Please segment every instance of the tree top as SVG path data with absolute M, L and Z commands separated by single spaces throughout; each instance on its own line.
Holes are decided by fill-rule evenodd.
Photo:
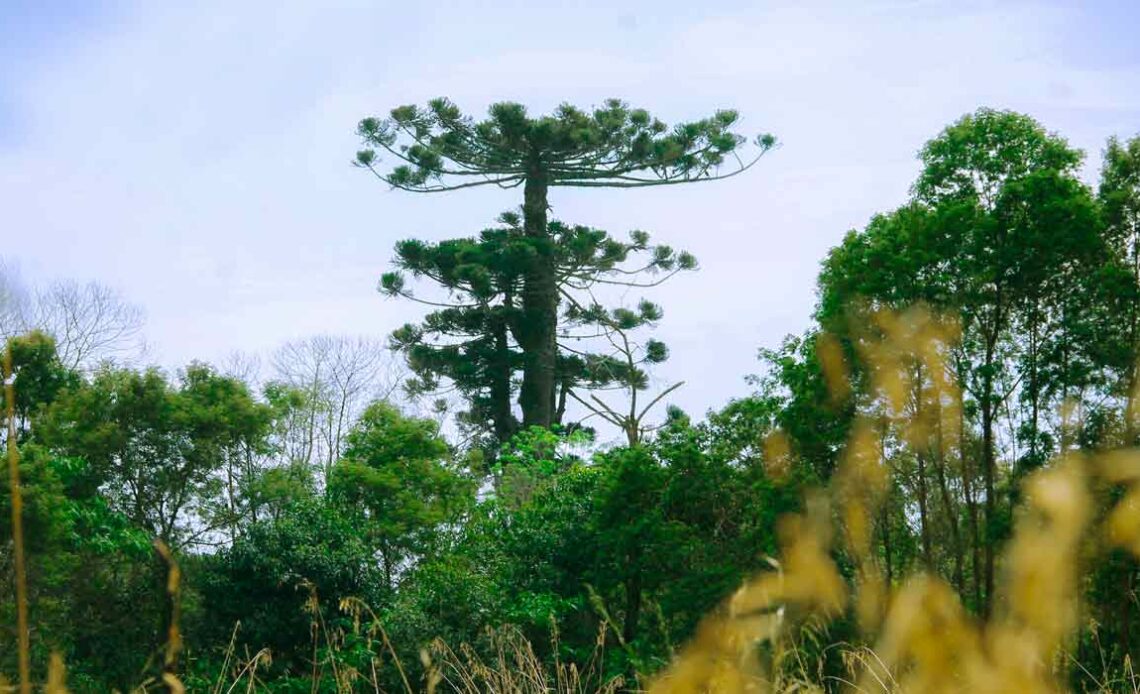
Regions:
M 732 130 L 740 118 L 735 110 L 719 110 L 708 118 L 669 126 L 643 109 L 630 108 L 625 102 L 612 98 L 590 113 L 565 103 L 549 115 L 534 117 L 519 103 L 502 102 L 491 105 L 486 120 L 476 121 L 446 98 L 436 98 L 423 107 L 408 105 L 393 109 L 387 118 L 364 118 L 356 131 L 367 147 L 356 154 L 355 165 L 366 168 L 393 187 L 418 192 L 434 192 L 492 184 L 512 188 L 529 179 L 539 179 L 548 186 L 629 187 L 683 183 L 729 177 L 745 171 L 777 143 L 773 135 L 761 133 L 750 142 Z M 385 173 L 379 167 L 381 152 L 393 157 L 397 163 Z

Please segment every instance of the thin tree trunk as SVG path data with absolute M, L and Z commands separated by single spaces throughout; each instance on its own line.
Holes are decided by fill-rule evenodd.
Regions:
M 567 397 L 571 386 L 570 381 L 563 379 L 560 385 L 554 423 L 561 425 L 565 414 L 567 403 Z
M 1128 370 L 1124 419 L 1125 425 L 1123 447 L 1132 447 L 1136 445 L 1137 433 L 1136 410 L 1137 389 L 1140 385 L 1140 312 L 1138 302 L 1134 299 L 1129 305 L 1129 332 L 1130 362 Z M 1125 657 L 1131 657 L 1131 640 L 1132 604 L 1135 599 L 1134 583 L 1135 569 L 1132 557 L 1125 557 L 1126 569 L 1121 588 L 1125 597 L 1119 627 L 1119 638 Z M 1133 287 L 1140 287 L 1140 230 L 1134 227 L 1131 239 L 1131 264 L 1133 272 Z
M 490 394 L 492 423 L 496 439 L 501 443 L 511 438 L 517 429 L 517 421 L 512 411 L 510 398 L 511 390 L 511 375 L 510 352 L 508 342 L 508 327 L 504 318 L 496 316 L 494 327 L 495 355 L 491 363 L 490 384 Z
M 920 453 L 916 456 L 917 468 L 917 492 L 919 509 L 920 531 L 924 565 L 927 570 L 933 570 L 933 563 L 932 542 L 929 524 L 928 507 L 928 500 L 925 465 L 925 454 Z
M 1122 616 L 1120 624 L 1120 641 L 1125 657 L 1131 658 L 1130 632 L 1132 619 L 1132 603 L 1134 599 L 1134 585 L 1135 571 L 1133 565 L 1133 560 L 1131 556 L 1125 558 L 1127 566 L 1123 583 L 1124 592 L 1123 597 Z
M 886 585 L 889 589 L 893 580 L 892 549 L 891 540 L 891 529 L 889 507 L 889 503 L 891 491 L 889 490 L 881 508 L 881 523 L 883 530 L 884 556 L 884 562 Z
M 964 574 L 964 561 L 958 515 L 954 507 L 947 480 L 945 469 L 946 465 L 945 444 L 943 433 L 941 404 L 939 404 L 936 425 L 936 448 L 935 469 L 939 490 L 951 536 L 951 540 L 954 557 L 954 579 L 955 587 L 960 594 L 965 591 Z
M 882 529 L 884 550 L 884 566 L 888 591 L 892 583 L 893 577 L 890 516 L 889 509 L 893 488 L 889 486 L 880 506 L 880 525 Z M 884 419 L 880 428 L 880 447 L 879 456 L 885 466 L 887 461 L 886 447 L 887 425 Z
M 987 339 L 984 366 L 981 410 L 982 422 L 982 457 L 985 494 L 984 573 L 985 592 L 982 607 L 982 614 L 986 619 L 990 616 L 993 602 L 995 557 L 994 544 L 996 540 L 995 527 L 996 523 L 995 474 L 996 463 L 994 434 L 993 371 L 994 354 L 996 347 L 996 324 L 993 332 Z
M 236 541 L 237 531 L 236 493 L 234 479 L 234 467 L 232 459 L 232 454 L 226 453 L 227 489 L 227 502 L 229 513 L 229 522 L 231 537 L 231 542 Z
M 633 575 L 626 580 L 626 596 L 625 617 L 623 625 L 623 640 L 627 645 L 632 643 L 637 638 L 642 600 L 642 584 L 640 571 L 635 571 Z
M 1140 383 L 1140 351 L 1137 347 L 1138 324 L 1136 306 L 1134 301 L 1130 318 L 1130 338 L 1132 346 L 1131 363 L 1128 373 L 1128 381 L 1124 417 L 1125 421 L 1124 446 L 1131 447 L 1135 445 L 1137 435 L 1136 416 L 1136 390 Z M 1131 656 L 1130 634 L 1132 617 L 1132 603 L 1134 599 L 1134 575 L 1133 558 L 1125 557 L 1126 568 L 1121 587 L 1124 598 L 1121 620 L 1119 624 L 1119 639 L 1125 656 Z M 1135 280 L 1140 284 L 1140 265 L 1134 265 L 1137 273 Z M 1140 264 L 1140 253 L 1138 253 L 1136 262 Z
M 928 497 L 926 474 L 926 458 L 928 451 L 928 440 L 919 441 L 916 453 L 917 497 L 919 508 L 920 532 L 924 566 L 927 571 L 933 571 L 933 557 L 929 518 Z M 923 380 L 922 371 L 920 367 L 916 371 L 916 378 L 914 418 L 916 422 L 921 422 L 923 417 Z
M 381 549 L 382 568 L 384 577 L 385 585 L 390 593 L 394 588 L 393 581 L 393 568 L 390 553 L 384 542 L 384 546 Z
M 975 608 L 980 610 L 982 605 L 981 586 L 981 552 L 977 506 L 973 488 L 973 472 L 969 463 L 969 456 L 967 452 L 967 443 L 964 408 L 959 408 L 960 433 L 959 442 L 959 452 L 964 495 L 967 507 L 967 514 L 969 525 L 971 550 L 972 582 Z

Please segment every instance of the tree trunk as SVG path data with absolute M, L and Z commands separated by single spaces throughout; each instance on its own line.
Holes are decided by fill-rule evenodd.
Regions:
M 1131 361 L 1128 369 L 1127 388 L 1124 415 L 1124 433 L 1123 448 L 1130 448 L 1135 445 L 1137 436 L 1136 413 L 1137 388 L 1140 387 L 1140 348 L 1138 348 L 1138 326 L 1137 305 L 1134 301 L 1131 307 L 1129 336 L 1131 351 L 1130 355 Z M 1132 603 L 1134 599 L 1134 581 L 1135 571 L 1132 557 L 1125 557 L 1126 570 L 1122 580 L 1121 591 L 1124 597 L 1118 635 L 1125 657 L 1131 657 L 1131 639 Z M 1140 287 L 1140 248 L 1134 258 L 1134 280 Z
M 934 567 L 931 536 L 929 524 L 928 493 L 926 481 L 925 461 L 926 455 L 920 452 L 916 457 L 917 463 L 917 492 L 919 509 L 920 531 L 924 565 L 927 571 L 932 571 Z
M 177 691 L 169 678 L 176 682 L 179 648 L 176 632 L 180 619 L 179 580 L 177 576 L 178 570 L 169 549 L 156 543 L 156 559 L 160 610 L 159 621 L 159 633 L 162 650 L 159 660 L 160 664 L 158 677 L 160 681 L 167 685 L 167 690 L 171 692 Z
M 237 537 L 237 519 L 236 494 L 234 476 L 234 467 L 232 459 L 232 453 L 226 453 L 226 460 L 227 484 L 227 502 L 229 515 L 228 522 L 231 536 L 230 538 L 231 542 L 235 541 Z
M 394 589 L 393 573 L 394 573 L 392 557 L 386 543 L 382 543 L 380 551 L 383 576 L 384 576 L 385 587 L 390 594 Z
M 519 333 L 519 342 L 523 352 L 523 378 L 519 397 L 524 427 L 534 426 L 549 427 L 554 422 L 557 361 L 557 324 L 558 288 L 553 248 L 547 233 L 547 184 L 545 173 L 536 167 L 524 183 L 524 232 L 532 242 L 536 253 L 524 275 L 522 299 L 522 315 Z
M 996 461 L 994 435 L 993 369 L 994 353 L 996 349 L 996 325 L 993 334 L 987 338 L 985 358 L 983 366 L 983 381 L 981 411 L 982 421 L 982 456 L 985 493 L 985 526 L 984 539 L 985 574 L 984 579 L 985 587 L 981 613 L 985 619 L 990 616 L 993 603 L 995 558 L 994 544 L 996 540 L 995 473 Z
M 959 452 L 964 495 L 966 504 L 970 535 L 972 580 L 975 608 L 981 610 L 981 572 L 980 539 L 978 523 L 977 505 L 973 489 L 973 472 L 969 462 L 969 456 L 967 452 L 967 439 L 964 409 L 959 406 Z
M 1132 557 L 1125 557 L 1126 569 L 1123 585 L 1123 605 L 1119 636 L 1124 656 L 1131 659 L 1131 645 L 1130 634 L 1132 618 L 1132 603 L 1134 599 L 1134 581 L 1135 573 Z
M 1128 370 L 1128 378 L 1125 409 L 1125 436 L 1124 447 L 1131 447 L 1135 445 L 1137 428 L 1135 420 L 1136 416 L 1136 406 L 1137 388 L 1140 383 L 1140 315 L 1138 302 L 1134 299 L 1129 305 L 1129 330 L 1128 334 L 1130 350 L 1130 362 Z M 1132 253 L 1133 287 L 1140 287 L 1140 230 L 1136 230 L 1132 237 Z
M 1140 385 L 1140 305 L 1135 299 L 1130 302 L 1128 332 L 1130 362 L 1128 366 L 1124 416 L 1125 422 L 1123 447 L 1130 448 L 1136 445 L 1138 429 L 1136 419 L 1137 389 Z M 1124 598 L 1119 629 L 1119 637 L 1125 657 L 1131 657 L 1131 637 L 1132 603 L 1135 598 L 1134 584 L 1135 568 L 1133 557 L 1125 557 L 1126 568 L 1121 587 Z M 1134 226 L 1131 236 L 1130 253 L 1133 287 L 1140 287 L 1140 230 Z
M 951 540 L 954 557 L 954 583 L 957 590 L 960 594 L 965 591 L 964 570 L 964 555 L 959 526 L 959 519 L 949 489 L 946 472 L 946 448 L 942 423 L 943 421 L 941 404 L 939 404 L 936 425 L 936 451 L 935 466 L 938 485 L 941 498 L 951 534 Z M 958 441 L 962 441 L 960 432 Z
M 492 424 L 495 436 L 498 442 L 503 443 L 510 439 L 517 429 L 518 423 L 513 413 L 510 399 L 512 371 L 510 361 L 510 351 L 508 343 L 508 327 L 505 319 L 495 315 L 494 334 L 496 358 L 492 360 L 491 371 L 489 375 Z
M 561 425 L 565 414 L 567 403 L 567 398 L 571 385 L 570 380 L 563 379 L 560 385 L 555 416 L 554 423 Z
M 926 467 L 926 459 L 929 451 L 928 440 L 924 440 L 919 442 L 916 454 L 917 498 L 919 509 L 920 531 L 924 566 L 927 571 L 933 571 L 933 561 L 932 542 L 930 529 Z M 916 422 L 921 422 L 923 417 L 923 379 L 921 367 L 916 372 L 915 405 L 914 418 Z
M 893 581 L 892 549 L 891 538 L 890 509 L 889 511 L 891 490 L 888 490 L 887 495 L 883 502 L 881 509 L 881 523 L 883 536 L 885 580 L 888 592 Z
M 642 598 L 641 572 L 636 572 L 626 580 L 626 596 L 625 617 L 623 625 L 623 640 L 627 646 L 636 639 L 638 630 Z
M 1038 334 L 1039 330 L 1036 310 L 1034 310 L 1032 321 L 1030 340 L 1030 381 L 1029 386 L 1031 401 L 1031 439 L 1029 453 L 1030 462 L 1035 467 L 1040 465 L 1038 448 L 1039 444 L 1039 399 L 1040 387 L 1037 360 L 1038 362 L 1039 339 Z

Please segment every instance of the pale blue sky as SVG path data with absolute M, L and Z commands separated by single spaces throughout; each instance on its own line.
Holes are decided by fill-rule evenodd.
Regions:
M 360 117 L 444 94 L 478 116 L 492 100 L 517 100 L 540 112 L 565 100 L 585 107 L 617 95 L 672 122 L 731 106 L 742 111 L 744 131 L 773 131 L 784 144 L 749 174 L 716 184 L 631 191 L 554 191 L 555 216 L 620 232 L 639 227 L 698 256 L 703 269 L 653 293 L 667 311 L 659 332 L 674 351 L 659 380 L 687 379 L 673 401 L 697 413 L 748 391 L 740 377 L 756 369 L 755 351 L 807 326 L 819 261 L 847 230 L 903 202 L 918 167 L 914 155 L 922 143 L 959 115 L 985 105 L 1029 113 L 1090 153 L 1087 176 L 1092 181 L 1106 137 L 1140 133 L 1140 2 L 637 2 L 309 2 L 4 0 L 0 8 L 0 255 L 30 280 L 65 277 L 107 282 L 144 307 L 155 359 L 172 368 L 194 358 L 218 361 L 233 349 L 268 350 L 284 340 L 320 332 L 385 334 L 421 310 L 374 293 L 395 241 L 410 236 L 437 239 L 474 232 L 518 201 L 516 193 L 482 188 L 441 197 L 391 192 L 349 163 L 358 143 L 352 131 Z

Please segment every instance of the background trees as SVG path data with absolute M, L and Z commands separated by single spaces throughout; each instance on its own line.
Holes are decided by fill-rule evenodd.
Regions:
M 113 507 L 150 535 L 176 547 L 216 541 L 212 534 L 224 528 L 234 528 L 243 510 L 242 489 L 256 473 L 250 466 L 251 456 L 265 436 L 269 420 L 267 408 L 253 400 L 244 384 L 218 375 L 205 365 L 190 365 L 181 376 L 176 388 L 156 369 L 141 372 L 103 367 L 90 381 L 62 394 L 45 414 L 36 431 L 36 438 L 63 455 L 84 460 L 85 469 L 75 482 L 88 494 L 100 491 Z
M 141 356 L 145 348 L 140 338 L 144 321 L 141 309 L 124 301 L 114 290 L 93 282 L 82 284 L 72 281 L 54 282 L 37 293 L 31 323 L 56 338 L 61 362 L 71 368 L 93 368 L 106 359 L 131 361 Z
M 871 312 L 882 308 L 897 310 L 919 303 L 957 321 L 958 337 L 948 345 L 953 381 L 964 396 L 961 434 L 945 433 L 934 445 L 912 451 L 913 468 L 898 471 L 911 480 L 925 561 L 932 563 L 933 513 L 936 497 L 949 517 L 951 537 L 960 532 L 956 508 L 966 508 L 968 532 L 983 559 L 974 592 L 984 613 L 992 603 L 996 550 L 1009 530 L 1010 506 L 1002 497 L 1014 493 L 1022 475 L 1076 445 L 1078 423 L 1055 414 L 1065 409 L 1078 417 L 1100 382 L 1095 355 L 1105 346 L 1097 329 L 1098 277 L 1110 259 L 1109 244 L 1092 192 L 1075 177 L 1081 154 L 1024 115 L 982 109 L 959 120 L 922 148 L 923 170 L 915 184 L 913 202 L 897 211 L 876 217 L 863 232 L 850 234 L 825 262 L 818 315 L 821 326 L 846 340 L 849 359 L 860 362 L 855 336 Z M 955 454 L 960 482 L 952 486 L 945 478 Z M 909 416 L 919 418 L 923 397 L 913 398 Z M 944 374 L 920 374 L 916 383 L 941 379 Z M 963 495 L 962 505 L 954 504 L 953 486 Z M 965 557 L 955 556 L 955 567 L 964 565 Z

